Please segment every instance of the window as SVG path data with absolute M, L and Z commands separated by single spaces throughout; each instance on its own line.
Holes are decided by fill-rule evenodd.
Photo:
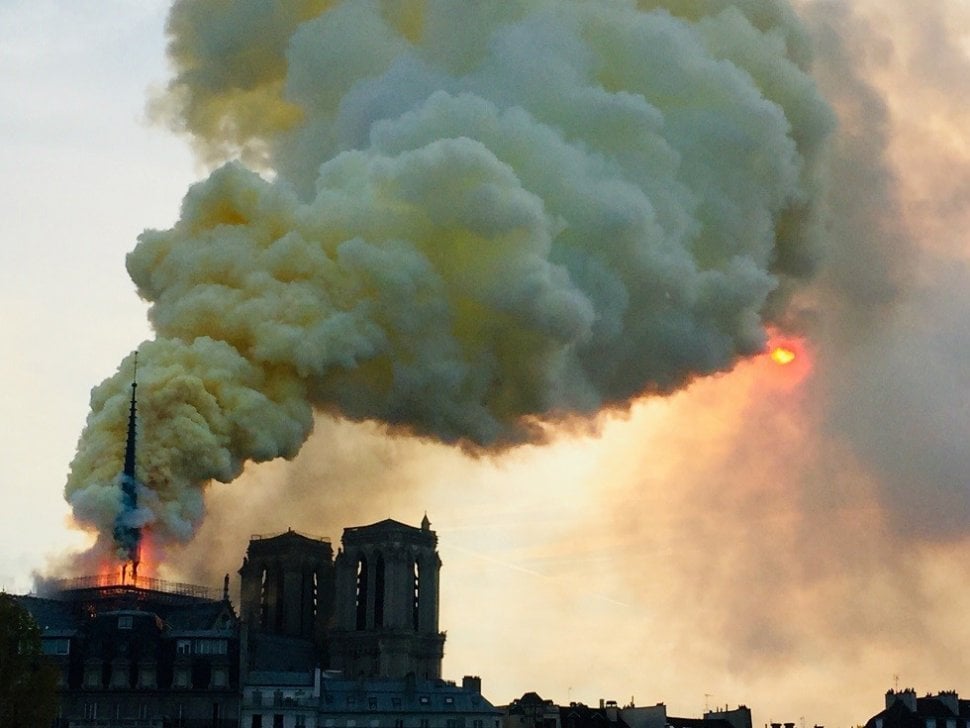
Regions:
M 412 584 L 413 588 L 412 617 L 412 626 L 416 632 L 419 628 L 419 607 L 421 600 L 420 567 L 416 560 L 413 564 Z
M 404 724 L 404 720 L 400 718 L 396 719 L 395 718 L 394 728 L 403 728 Z
M 95 665 L 90 665 L 85 667 L 84 680 L 84 686 L 88 688 L 96 688 L 101 687 L 102 681 L 102 672 L 100 663 Z
M 430 720 L 426 718 L 422 718 L 421 720 L 420 718 L 420 728 L 430 728 Z
M 367 625 L 368 580 L 368 562 L 362 554 L 358 559 L 357 563 L 356 598 L 356 629 L 361 630 L 366 629 Z
M 56 639 L 48 638 L 42 640 L 42 653 L 48 655 L 65 655 L 69 654 L 70 644 L 70 639 Z
M 400 708 L 402 704 L 402 702 L 401 698 L 397 697 L 393 697 L 392 700 L 392 706 L 396 708 Z
M 454 697 L 452 696 L 446 696 L 444 699 L 445 704 L 448 705 L 453 705 L 454 703 Z
M 185 668 L 180 668 L 175 670 L 173 678 L 173 687 L 180 688 L 187 688 L 189 684 L 189 671 Z
M 222 655 L 227 654 L 227 644 L 226 640 L 214 639 L 199 639 L 195 641 L 195 653 L 202 655 Z
M 262 714 L 254 714 L 251 718 L 250 728 L 262 728 Z
M 284 714 L 274 714 L 273 719 L 273 728 L 284 728 Z
M 212 686 L 216 688 L 225 688 L 228 684 L 228 676 L 226 670 L 220 667 L 213 668 L 212 677 Z
M 306 715 L 302 714 L 297 714 L 295 717 L 295 728 L 305 728 L 306 724 Z
M 133 615 L 122 615 L 118 617 L 118 629 L 125 630 L 129 630 L 133 628 Z
M 254 706 L 259 707 L 263 705 L 263 695 L 261 690 L 253 690 L 252 695 L 252 702 Z
M 176 653 L 180 655 L 187 655 L 191 653 L 191 640 L 185 639 L 179 639 L 176 643 Z
M 348 707 L 355 706 L 356 704 L 356 700 L 355 696 L 349 694 L 346 698 L 346 704 Z
M 368 707 L 371 711 L 377 709 L 377 698 L 369 695 L 368 700 Z
M 419 697 L 419 703 L 422 705 L 428 705 L 430 704 L 430 700 L 429 696 L 425 695 L 423 695 Z
M 97 709 L 97 703 L 85 703 L 85 719 L 97 719 L 98 710 Z
M 450 718 L 446 720 L 446 728 L 458 728 L 458 722 L 456 719 Z

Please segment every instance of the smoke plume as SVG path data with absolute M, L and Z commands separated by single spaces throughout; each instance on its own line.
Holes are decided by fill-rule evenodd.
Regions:
M 458 4 L 431 0 L 270 3 L 179 0 L 168 21 L 175 76 L 155 110 L 186 131 L 209 160 L 233 159 L 189 190 L 172 229 L 145 231 L 127 260 L 128 271 L 147 303 L 156 338 L 139 346 L 138 518 L 161 542 L 190 539 L 204 516 L 203 486 L 237 477 L 246 463 L 294 457 L 312 429 L 315 409 L 483 452 L 543 441 L 551 423 L 588 420 L 605 409 L 625 410 L 635 397 L 672 392 L 763 350 L 766 326 L 787 323 L 791 293 L 812 274 L 821 251 L 822 152 L 834 121 L 808 73 L 810 44 L 785 2 L 595 2 L 531 0 Z M 66 489 L 78 520 L 108 535 L 116 518 L 131 362 L 96 388 Z

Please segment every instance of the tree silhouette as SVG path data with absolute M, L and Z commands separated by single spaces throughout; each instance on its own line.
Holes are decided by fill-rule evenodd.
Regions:
M 41 630 L 31 616 L 11 595 L 0 593 L 0 726 L 7 728 L 44 728 L 51 725 L 57 713 L 57 677 L 56 668 L 45 660 L 41 651 Z

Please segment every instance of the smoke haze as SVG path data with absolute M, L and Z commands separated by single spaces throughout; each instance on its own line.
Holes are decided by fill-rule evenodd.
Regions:
M 268 15 L 263 3 L 175 3 L 171 17 L 176 77 L 156 109 L 186 131 L 207 160 L 243 159 L 219 170 L 189 193 L 175 227 L 144 234 L 128 262 L 158 332 L 139 392 L 153 429 L 180 410 L 198 448 L 176 463 L 164 448 L 139 465 L 158 499 L 145 519 L 174 540 L 165 569 L 173 577 L 213 584 L 238 564 L 250 534 L 291 528 L 338 537 L 342 527 L 392 517 L 416 523 L 426 508 L 441 539 L 448 674 L 482 673 L 488 696 L 500 703 L 531 689 L 556 700 L 666 700 L 673 714 L 698 715 L 706 702 L 752 705 L 756 720 L 856 725 L 876 712 L 895 675 L 921 692 L 955 688 L 966 694 L 968 577 L 967 352 L 970 155 L 965 138 L 970 12 L 956 0 L 927 4 L 858 1 L 786 5 L 771 2 L 598 4 L 476 4 L 464 24 L 444 4 L 292 3 L 284 16 Z M 111 523 L 129 373 L 124 367 L 97 392 L 68 490 L 81 522 Z M 786 330 L 800 348 L 799 369 L 783 368 L 758 355 L 766 322 Z M 285 324 L 265 343 L 258 329 L 274 299 Z M 662 90 L 695 115 L 677 128 L 657 94 Z M 496 451 L 484 459 L 428 439 L 391 435 L 376 420 L 476 452 Z M 438 247 L 444 232 L 473 241 L 455 261 Z M 678 327 L 634 315 L 659 304 Z M 741 148 L 769 150 L 758 161 L 721 152 Z M 509 323 L 514 344 L 489 326 L 498 317 Z M 245 464 L 298 452 L 292 463 Z M 664 43 L 636 43 L 649 25 Z M 463 184 L 441 182 L 459 164 Z M 239 479 L 211 487 L 203 501 L 200 482 Z
M 127 264 L 158 336 L 140 347 L 142 410 L 140 519 L 162 543 L 189 539 L 203 517 L 203 485 L 237 478 L 246 462 L 294 457 L 312 428 L 313 409 L 483 451 L 546 440 L 549 425 L 628 407 L 635 396 L 669 393 L 763 350 L 766 324 L 782 323 L 793 286 L 813 273 L 820 237 L 820 152 L 833 120 L 807 73 L 807 39 L 783 3 L 712 7 L 558 2 L 484 3 L 469 12 L 450 3 L 317 3 L 277 8 L 255 3 L 176 2 L 169 17 L 176 76 L 160 105 L 213 156 L 234 151 L 265 168 L 271 181 L 232 161 L 189 190 L 174 228 L 143 233 Z M 116 445 L 129 366 L 97 388 L 66 489 L 77 518 L 100 529 L 116 515 Z

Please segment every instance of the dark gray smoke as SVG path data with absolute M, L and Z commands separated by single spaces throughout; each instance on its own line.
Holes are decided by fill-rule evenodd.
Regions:
M 146 434 L 141 448 L 148 526 L 161 540 L 189 538 L 203 516 L 202 485 L 234 479 L 246 462 L 294 456 L 310 431 L 314 408 L 481 450 L 544 440 L 549 425 L 628 406 L 635 397 L 672 392 L 763 350 L 766 326 L 785 321 L 790 292 L 813 272 L 820 242 L 821 150 L 833 120 L 808 73 L 805 35 L 786 3 L 599 3 L 539 0 L 455 5 L 450 2 L 310 2 L 272 6 L 250 0 L 225 3 L 185 0 L 174 4 L 170 21 L 176 75 L 166 100 L 180 124 L 213 154 L 234 150 L 264 169 L 271 181 L 233 161 L 190 190 L 174 228 L 142 234 L 127 269 L 147 302 L 157 338 L 141 346 L 140 388 Z M 124 409 L 124 377 L 117 375 L 97 388 L 66 491 L 78 519 L 104 529 L 119 508 L 112 482 Z

